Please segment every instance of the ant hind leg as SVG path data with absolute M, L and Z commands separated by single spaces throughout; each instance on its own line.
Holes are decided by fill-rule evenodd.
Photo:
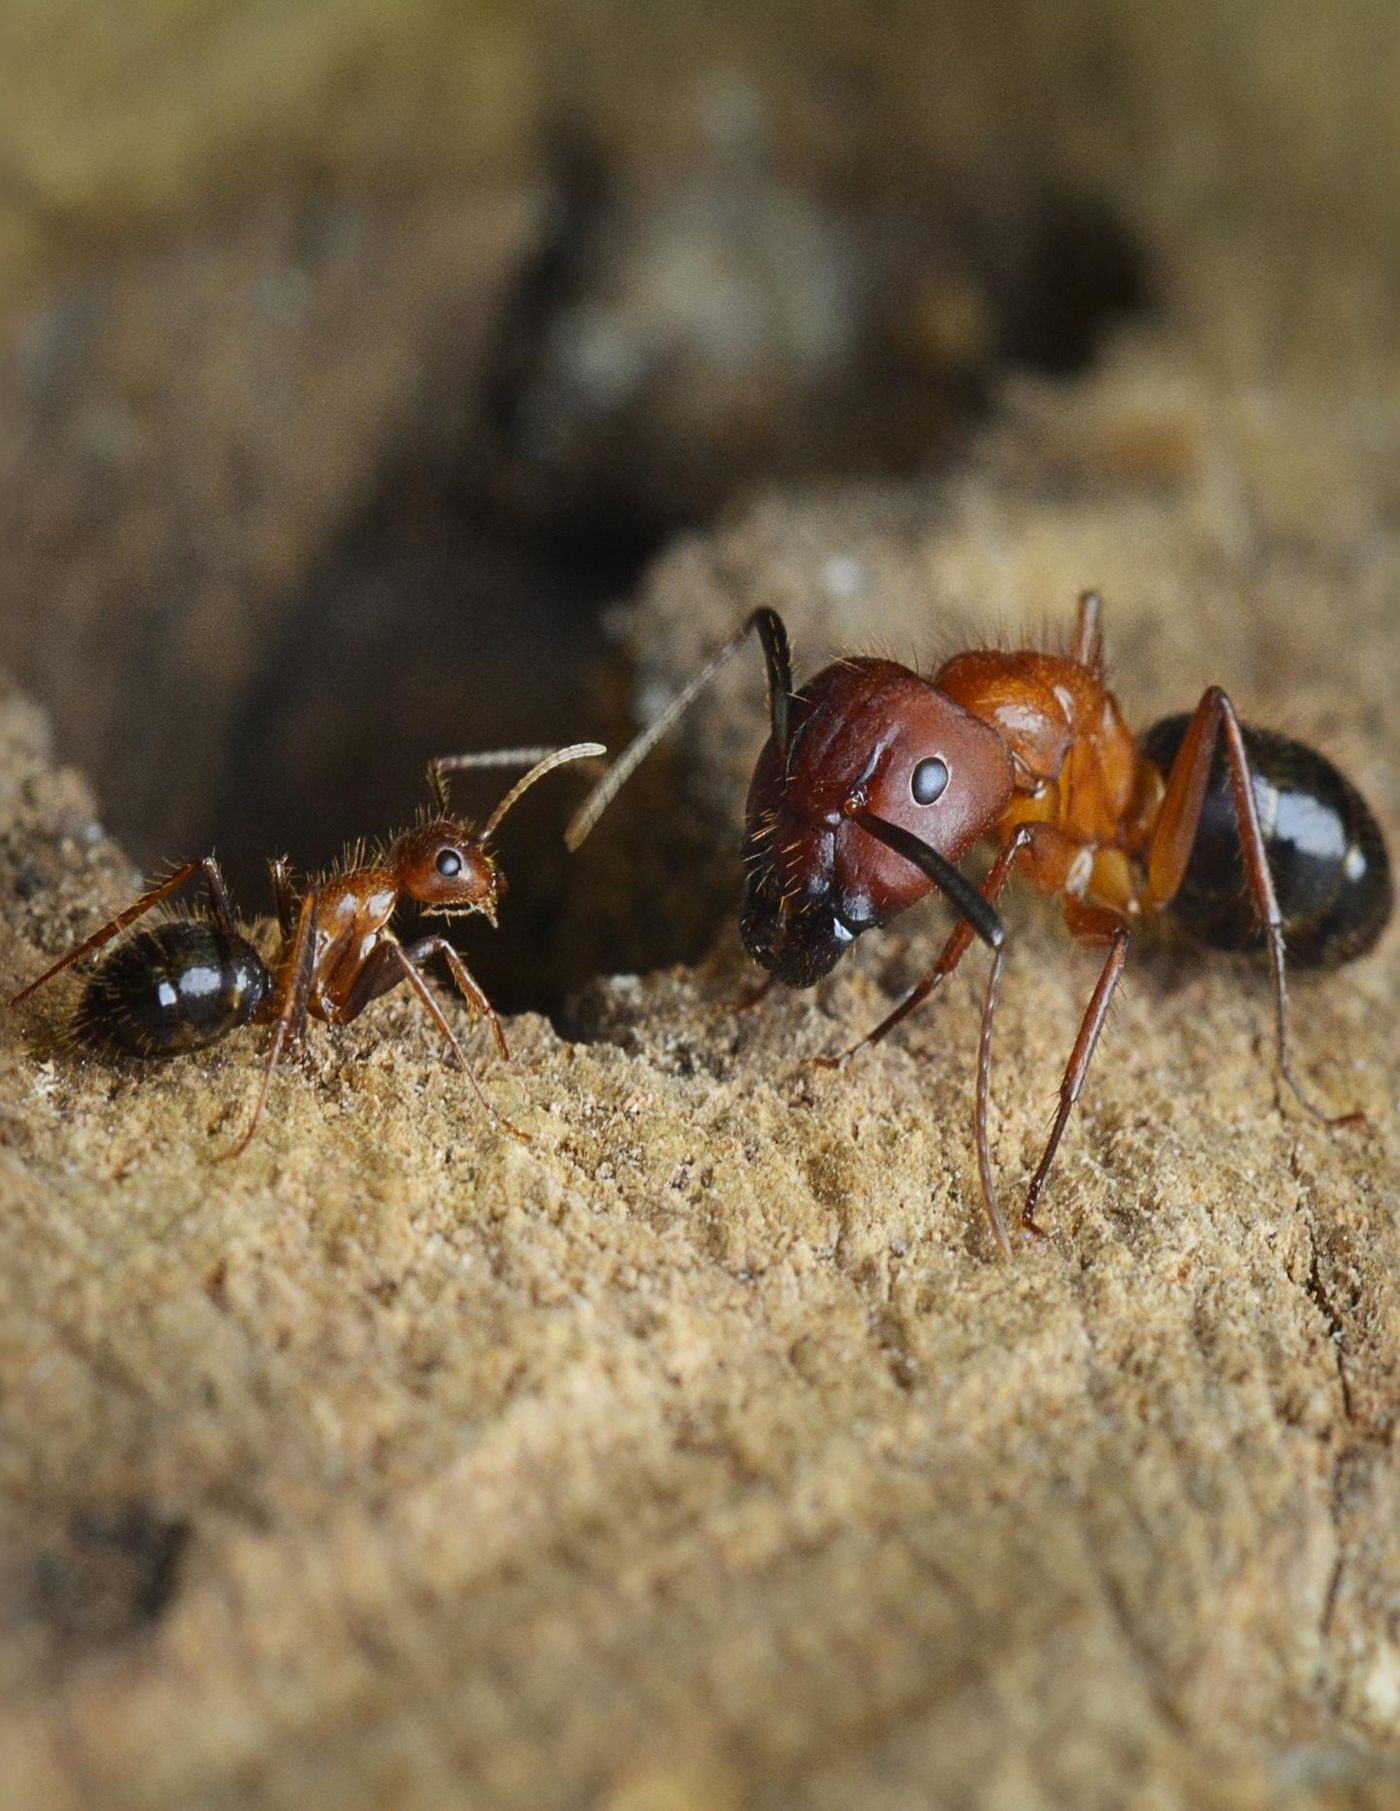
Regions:
M 223 934 L 230 937 L 236 934 L 236 923 L 229 894 L 216 859 L 211 855 L 181 865 L 88 937 L 68 951 L 35 979 L 10 998 L 7 1003 L 11 1007 L 17 1005 L 60 974 L 103 947 L 122 931 L 175 894 L 192 879 L 198 877 L 203 881 L 214 921 Z
M 1275 1022 L 1275 1056 L 1277 1075 L 1311 1116 L 1330 1127 L 1367 1124 L 1365 1113 L 1355 1111 L 1333 1116 L 1310 1100 L 1291 1069 L 1289 1046 L 1284 923 L 1267 858 L 1267 848 L 1257 808 L 1249 760 L 1239 721 L 1229 696 L 1218 686 L 1207 689 L 1194 711 L 1167 778 L 1167 788 L 1147 854 L 1148 887 L 1142 902 L 1145 911 L 1159 910 L 1170 904 L 1180 890 L 1200 822 L 1217 741 L 1223 735 L 1242 855 L 1252 908 L 1267 940 Z

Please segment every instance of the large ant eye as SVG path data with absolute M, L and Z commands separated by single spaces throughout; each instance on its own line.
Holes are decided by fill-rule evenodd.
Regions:
M 438 853 L 435 864 L 438 873 L 445 878 L 455 877 L 462 871 L 463 861 L 459 852 L 451 848 L 445 848 Z
M 933 803 L 943 794 L 949 779 L 948 765 L 939 757 L 929 757 L 918 762 L 911 775 L 911 791 L 914 801 L 920 805 L 928 805 Z

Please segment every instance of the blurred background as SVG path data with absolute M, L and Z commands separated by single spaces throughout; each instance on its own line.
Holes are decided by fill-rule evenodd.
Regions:
M 413 810 L 429 753 L 629 732 L 629 674 L 603 619 L 661 549 L 767 489 L 877 480 L 920 485 L 955 467 L 1018 376 L 1074 388 L 1124 335 L 1154 336 L 1224 382 L 1396 396 L 1400 269 L 1400 16 L 1393 2 L 1028 0 L 664 4 L 654 0 L 128 0 L 120 7 L 5 0 L 0 19 L 0 657 L 52 713 L 58 753 L 92 775 L 107 825 L 144 867 L 217 847 L 247 911 L 266 910 L 262 857 L 282 850 L 315 867 L 354 835 L 386 833 Z M 502 840 L 513 891 L 499 937 L 471 939 L 474 963 L 505 1005 L 548 1004 L 577 974 L 552 939 L 564 869 L 557 831 L 579 784 L 564 777 L 531 797 Z M 461 786 L 463 808 L 484 813 L 500 787 L 490 775 Z

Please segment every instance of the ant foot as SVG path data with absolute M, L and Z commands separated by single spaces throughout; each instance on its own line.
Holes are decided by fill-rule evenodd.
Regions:
M 211 1163 L 220 1164 L 232 1161 L 243 1155 L 251 1143 L 256 1126 L 252 1126 L 235 1144 L 209 1158 Z
M 1367 1113 L 1363 1110 L 1354 1110 L 1350 1112 L 1333 1116 L 1320 1115 L 1321 1123 L 1329 1129 L 1354 1128 L 1369 1133 L 1373 1128 Z
M 1285 1069 L 1281 1072 L 1281 1080 L 1285 1083 L 1299 1105 L 1316 1121 L 1327 1129 L 1356 1128 L 1369 1132 L 1371 1128 L 1370 1120 L 1364 1110 L 1353 1110 L 1345 1113 L 1333 1115 L 1318 1106 L 1305 1094 L 1300 1085 L 1289 1070 Z M 1282 1099 L 1281 1094 L 1277 1096 L 1277 1106 L 1282 1110 Z
M 1026 1244 L 1032 1244 L 1050 1237 L 1048 1230 L 1038 1223 L 1028 1211 L 1022 1215 L 1020 1223 L 1021 1237 Z
M 727 1010 L 736 1013 L 747 1012 L 764 1000 L 776 985 L 776 976 L 770 974 L 761 982 L 744 990 L 740 995 L 726 1003 Z

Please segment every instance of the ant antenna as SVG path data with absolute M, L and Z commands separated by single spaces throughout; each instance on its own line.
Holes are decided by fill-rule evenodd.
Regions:
M 791 658 L 786 633 L 780 617 L 772 609 L 762 608 L 753 611 L 734 635 L 720 647 L 652 722 L 638 734 L 587 798 L 566 827 L 565 840 L 570 851 L 576 851 L 586 839 L 609 804 L 640 763 L 755 629 L 762 643 L 768 675 L 771 733 L 778 748 L 786 750 L 788 735 L 788 707 L 792 689 Z
M 449 817 L 451 813 L 449 790 L 443 763 L 435 758 L 429 762 L 426 773 L 426 779 L 435 810 L 440 817 Z
M 541 778 L 558 767 L 577 760 L 606 755 L 606 746 L 596 742 L 583 742 L 552 750 L 525 748 L 444 757 L 429 764 L 430 785 L 436 772 L 439 782 L 445 787 L 444 774 L 458 769 L 515 765 L 531 759 L 534 764 L 508 791 L 473 840 L 479 844 L 487 842 L 519 798 Z
M 548 746 L 532 746 L 481 751 L 439 758 L 432 765 L 447 771 L 504 767 L 527 767 L 548 757 L 556 751 Z

